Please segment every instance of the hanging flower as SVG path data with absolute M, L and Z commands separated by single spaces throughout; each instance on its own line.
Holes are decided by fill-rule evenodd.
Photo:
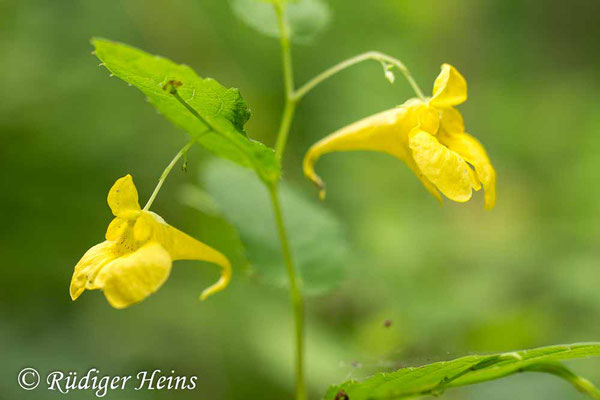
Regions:
M 86 252 L 75 267 L 70 287 L 71 298 L 75 300 L 86 290 L 101 289 L 111 306 L 121 309 L 141 301 L 159 289 L 168 278 L 173 261 L 185 259 L 207 261 L 221 266 L 223 270 L 220 280 L 202 292 L 202 299 L 225 288 L 231 277 L 231 267 L 227 258 L 219 252 L 167 224 L 158 214 L 140 209 L 137 191 L 131 176 L 128 175 L 117 180 L 108 194 L 108 203 L 115 217 L 107 229 L 105 241 L 94 246 Z
M 467 100 L 467 85 L 463 76 L 451 65 L 443 64 L 439 75 L 434 82 L 433 97 L 426 99 L 411 99 L 400 106 L 366 118 L 350 125 L 326 137 L 311 147 L 304 158 L 304 174 L 320 188 L 320 197 L 325 197 L 324 184 L 314 171 L 314 164 L 324 154 L 337 151 L 367 150 L 388 153 L 404 161 L 417 176 L 429 192 L 441 201 L 440 192 L 453 201 L 466 202 L 472 197 L 472 190 L 485 189 L 484 202 L 486 210 L 493 208 L 496 201 L 496 175 L 486 152 L 477 139 L 465 132 L 463 118 L 455 106 Z

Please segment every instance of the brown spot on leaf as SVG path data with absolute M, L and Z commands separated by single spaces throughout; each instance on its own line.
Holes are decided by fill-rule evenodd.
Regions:
M 180 81 L 174 80 L 170 80 L 161 88 L 166 91 L 167 91 L 172 94 L 176 93 L 178 88 L 182 86 L 184 84 Z

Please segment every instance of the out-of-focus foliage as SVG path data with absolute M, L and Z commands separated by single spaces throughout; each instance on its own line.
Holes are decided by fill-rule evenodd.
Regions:
M 600 186 L 599 51 L 598 1 L 578 0 L 567 2 L 450 0 L 331 0 L 332 24 L 313 45 L 293 47 L 298 83 L 341 60 L 367 50 L 378 49 L 402 59 L 423 88 L 436 77 L 442 62 L 453 63 L 469 80 L 469 101 L 461 108 L 469 132 L 484 142 L 498 173 L 498 204 L 492 212 L 483 211 L 477 201 L 464 205 L 439 205 L 423 191 L 408 169 L 384 154 L 340 153 L 323 160 L 318 169 L 330 184 L 326 207 L 346 225 L 353 257 L 345 266 L 347 278 L 337 290 L 307 302 L 308 378 L 314 399 L 322 396 L 329 384 L 388 370 L 456 358 L 462 355 L 599 339 Z M 110 79 L 91 54 L 90 36 L 108 37 L 179 60 L 228 87 L 239 87 L 253 114 L 245 127 L 250 136 L 272 146 L 283 106 L 278 41 L 259 35 L 236 18 L 227 1 L 150 0 L 94 1 L 8 0 L 0 3 L 0 45 L 3 100 L 0 104 L 0 203 L 2 207 L 0 305 L 0 398 L 20 399 L 26 395 L 15 383 L 18 370 L 29 364 L 44 370 L 84 371 L 93 366 L 105 372 L 124 374 L 157 367 L 199 376 L 196 392 L 115 392 L 113 399 L 281 399 L 290 394 L 292 382 L 292 332 L 287 293 L 263 286 L 243 276 L 242 245 L 226 221 L 180 205 L 180 187 L 197 181 L 203 160 L 212 157 L 197 146 L 188 155 L 188 174 L 173 170 L 152 208 L 170 222 L 229 256 L 235 264 L 232 285 L 222 295 L 199 304 L 196 293 L 218 278 L 218 271 L 198 268 L 193 262 L 176 265 L 161 294 L 123 312 L 113 311 L 98 292 L 72 303 L 67 291 L 73 267 L 82 253 L 98 241 L 111 218 L 104 195 L 117 177 L 133 173 L 142 199 L 147 199 L 164 167 L 185 143 L 185 136 L 114 77 Z M 381 66 L 373 62 L 348 71 L 317 88 L 300 103 L 286 152 L 283 177 L 312 197 L 314 187 L 301 176 L 301 160 L 309 146 L 330 132 L 360 118 L 397 105 L 414 94 L 399 75 L 392 87 L 381 76 Z M 447 392 L 446 399 L 580 399 L 580 395 L 556 379 L 532 374 Z M 576 372 L 600 383 L 597 359 L 571 364 Z M 48 391 L 25 393 L 29 399 L 48 399 Z
M 285 13 L 289 26 L 290 34 L 292 41 L 307 44 L 313 42 L 329 24 L 331 19 L 331 11 L 326 0 L 297 0 L 293 1 L 281 0 L 285 7 Z M 280 30 L 275 10 L 273 4 L 280 0 L 229 0 L 232 10 L 240 20 L 257 31 L 265 35 L 278 38 Z
M 207 191 L 215 199 L 211 203 L 221 209 L 224 217 L 236 227 L 242 239 L 253 274 L 262 282 L 279 287 L 288 287 L 287 273 L 283 261 L 278 234 L 274 227 L 274 217 L 267 189 L 248 172 L 222 162 L 213 162 L 203 168 L 202 179 Z M 348 247 L 342 225 L 328 210 L 320 205 L 316 199 L 309 200 L 284 182 L 280 186 L 280 196 L 293 257 L 306 294 L 319 294 L 340 284 L 348 263 Z M 184 191 L 185 202 L 204 212 L 205 202 L 201 192 L 197 190 L 192 192 Z M 196 193 L 202 196 L 197 200 Z

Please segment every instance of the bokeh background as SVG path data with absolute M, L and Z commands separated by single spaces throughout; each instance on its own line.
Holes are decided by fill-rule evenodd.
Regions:
M 297 81 L 302 82 L 336 62 L 364 51 L 378 49 L 402 59 L 427 92 L 444 61 L 454 64 L 469 81 L 469 101 L 460 107 L 470 131 L 484 143 L 498 172 L 498 206 L 491 212 L 484 212 L 480 193 L 470 203 L 438 205 L 402 163 L 382 154 L 354 153 L 328 155 L 317 167 L 330 186 L 325 206 L 343 222 L 352 251 L 344 281 L 335 290 L 308 300 L 308 374 L 312 398 L 320 398 L 328 384 L 378 371 L 448 359 L 467 354 L 600 339 L 600 201 L 599 2 L 591 0 L 560 2 L 504 0 L 331 0 L 332 23 L 313 44 L 293 46 Z M 96 35 L 122 41 L 192 66 L 198 73 L 239 88 L 254 112 L 246 130 L 255 138 L 272 145 L 283 103 L 278 41 L 256 33 L 234 17 L 226 1 L 152 0 L 95 1 L 5 0 L 0 3 L 0 156 L 2 227 L 0 231 L 0 399 L 45 399 L 61 396 L 41 389 L 26 393 L 17 386 L 16 375 L 22 367 L 83 373 L 93 366 L 106 375 L 157 369 L 198 376 L 198 389 L 191 392 L 144 391 L 110 392 L 107 399 L 278 399 L 292 397 L 292 333 L 287 292 L 263 286 L 245 275 L 240 245 L 223 219 L 196 211 L 181 202 L 180 187 L 196 182 L 209 155 L 199 148 L 191 151 L 188 173 L 173 172 L 153 208 L 174 225 L 233 256 L 236 273 L 230 289 L 202 304 L 196 296 L 219 276 L 215 267 L 190 263 L 177 263 L 163 289 L 141 304 L 120 312 L 110 308 L 99 291 L 86 293 L 74 304 L 67 294 L 73 266 L 86 249 L 100 241 L 111 217 L 105 198 L 115 178 L 132 172 L 143 200 L 149 196 L 163 168 L 186 140 L 185 135 L 155 112 L 140 93 L 107 73 L 90 53 L 89 38 Z M 384 80 L 379 64 L 357 66 L 320 86 L 300 104 L 286 155 L 285 178 L 310 197 L 315 189 L 301 177 L 302 155 L 313 142 L 345 124 L 403 102 L 413 94 L 400 75 L 393 87 Z M 446 393 L 449 399 L 577 399 L 582 397 L 562 381 L 529 374 Z M 600 384 L 599 360 L 582 360 L 570 365 Z M 74 392 L 69 399 L 95 398 L 91 392 Z

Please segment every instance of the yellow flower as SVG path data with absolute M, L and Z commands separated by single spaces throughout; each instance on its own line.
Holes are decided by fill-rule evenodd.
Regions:
M 138 202 L 138 194 L 131 176 L 128 175 L 117 180 L 108 194 L 108 203 L 115 217 L 107 229 L 105 241 L 89 249 L 75 267 L 70 287 L 71 299 L 76 300 L 84 290 L 102 289 L 109 303 L 118 310 L 141 301 L 157 290 L 168 278 L 173 261 L 185 259 L 207 261 L 221 266 L 223 270 L 219 281 L 202 292 L 202 299 L 225 288 L 231 277 L 231 267 L 227 258 L 219 252 L 167 224 L 159 215 L 149 211 L 142 210 Z
M 484 201 L 486 210 L 493 208 L 496 200 L 496 175 L 486 152 L 478 140 L 465 132 L 463 118 L 455 106 L 467 100 L 467 85 L 463 76 L 451 65 L 443 64 L 439 75 L 435 80 L 432 97 L 425 100 L 411 99 L 400 106 L 363 119 L 340 130 L 321 140 L 310 148 L 304 159 L 304 174 L 321 189 L 320 196 L 324 198 L 324 184 L 314 171 L 314 164 L 324 154 L 336 151 L 371 150 L 387 153 L 403 160 L 417 176 L 429 192 L 441 201 L 440 192 L 450 199 L 459 202 L 466 202 L 472 197 L 472 189 L 478 191 L 482 186 L 485 192 Z

